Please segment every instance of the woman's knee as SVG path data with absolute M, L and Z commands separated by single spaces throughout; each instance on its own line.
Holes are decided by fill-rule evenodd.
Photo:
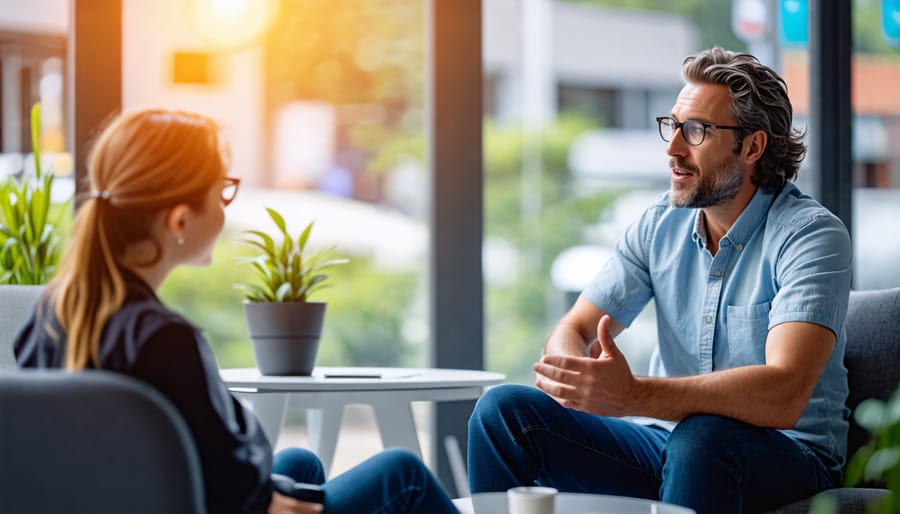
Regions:
M 273 463 L 273 473 L 285 475 L 290 477 L 297 481 L 302 482 L 320 484 L 325 481 L 325 472 L 320 460 L 312 451 L 301 448 L 286 448 L 274 454 Z
M 378 454 L 375 458 L 379 461 L 379 465 L 383 466 L 387 469 L 395 469 L 412 470 L 427 469 L 420 457 L 408 449 L 392 447 L 384 450 Z

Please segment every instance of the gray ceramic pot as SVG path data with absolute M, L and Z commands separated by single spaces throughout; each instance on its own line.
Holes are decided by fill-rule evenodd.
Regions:
M 294 302 L 274 303 L 250 302 L 244 301 L 244 311 L 258 369 L 264 375 L 310 375 L 314 367 L 327 304 L 320 302 Z

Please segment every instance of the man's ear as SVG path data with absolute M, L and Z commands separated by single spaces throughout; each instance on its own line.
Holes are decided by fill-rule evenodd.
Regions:
M 768 136 L 766 132 L 762 130 L 758 130 L 744 138 L 741 153 L 741 157 L 745 164 L 753 166 L 761 158 L 767 145 L 768 140 Z
M 190 207 L 186 204 L 179 204 L 169 210 L 165 217 L 164 223 L 166 229 L 174 235 L 176 239 L 184 238 L 183 237 L 187 219 L 190 212 Z

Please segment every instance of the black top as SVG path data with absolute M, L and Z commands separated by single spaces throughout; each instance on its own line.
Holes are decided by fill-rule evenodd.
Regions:
M 122 373 L 146 382 L 161 391 L 183 415 L 193 435 L 203 467 L 206 499 L 208 511 L 231 513 L 265 511 L 271 499 L 272 489 L 271 480 L 272 450 L 257 419 L 232 396 L 220 377 L 214 356 L 202 335 L 190 322 L 163 306 L 151 288 L 134 274 L 123 271 L 127 289 L 125 303 L 108 321 L 100 336 L 100 369 Z M 44 306 L 34 310 L 14 341 L 14 350 L 18 366 L 29 368 L 61 368 L 64 361 L 65 337 L 51 308 Z M 47 329 L 48 324 L 62 337 L 58 344 Z

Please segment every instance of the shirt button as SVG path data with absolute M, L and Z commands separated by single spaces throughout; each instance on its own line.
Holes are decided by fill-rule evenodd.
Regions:
M 743 248 L 743 244 L 739 243 L 735 245 L 735 246 L 738 251 L 742 251 Z
M 719 277 L 721 277 L 723 273 L 722 272 L 722 271 L 717 269 L 717 270 L 714 271 L 714 276 Z
M 706 315 L 704 318 L 705 322 L 709 323 L 712 322 L 713 318 L 711 315 Z

